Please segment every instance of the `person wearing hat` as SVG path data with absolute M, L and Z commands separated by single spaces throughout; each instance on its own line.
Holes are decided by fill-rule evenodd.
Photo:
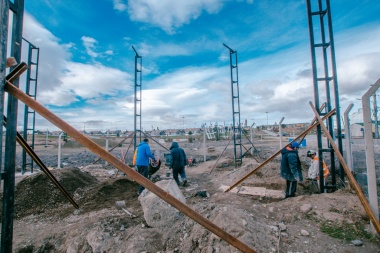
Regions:
M 136 164 L 138 172 L 145 177 L 148 178 L 148 174 L 149 158 L 151 158 L 155 163 L 155 157 L 151 152 L 150 147 L 148 143 L 149 141 L 148 139 L 144 139 L 139 145 L 137 149 L 136 160 Z M 141 193 L 145 188 L 141 185 L 139 185 L 138 194 L 139 196 Z
M 294 197 L 297 189 L 297 182 L 302 182 L 303 180 L 301 163 L 298 154 L 299 145 L 296 141 L 291 143 L 281 150 L 282 157 L 280 168 L 282 178 L 286 179 L 286 183 L 285 198 Z
M 319 178 L 320 167 L 319 166 L 319 159 L 316 151 L 312 150 L 309 150 L 307 153 L 307 157 L 311 158 L 311 161 L 310 166 L 308 172 L 308 178 L 312 180 L 318 180 Z M 323 172 L 324 179 L 326 179 L 330 174 L 330 172 L 324 160 L 322 160 Z
M 179 187 L 180 183 L 178 175 L 180 175 L 182 180 L 182 186 L 186 187 L 187 185 L 187 180 L 185 171 L 185 167 L 188 163 L 188 161 L 185 153 L 183 149 L 179 147 L 179 146 L 178 142 L 172 142 L 170 149 L 171 156 L 172 158 L 170 166 L 173 170 L 173 177 Z

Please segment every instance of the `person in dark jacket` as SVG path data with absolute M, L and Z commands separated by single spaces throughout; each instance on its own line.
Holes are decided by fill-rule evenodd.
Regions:
M 136 165 L 139 173 L 145 177 L 148 178 L 148 172 L 149 158 L 151 158 L 155 163 L 155 157 L 151 152 L 150 147 L 148 144 L 149 140 L 148 139 L 144 139 L 139 145 L 137 149 L 136 161 Z M 141 193 L 145 188 L 141 185 L 139 185 L 138 194 L 139 196 Z
M 170 148 L 170 152 L 171 156 L 172 157 L 170 166 L 173 170 L 173 177 L 177 184 L 178 185 L 180 185 L 180 180 L 179 182 L 178 174 L 180 175 L 183 183 L 183 187 L 187 185 L 187 180 L 185 171 L 185 167 L 187 164 L 187 160 L 186 155 L 183 149 L 179 147 L 178 143 L 177 142 L 173 142 Z
M 281 150 L 282 157 L 280 169 L 282 178 L 286 179 L 287 187 L 286 185 L 285 198 L 294 197 L 297 189 L 297 182 L 302 182 L 303 180 L 301 163 L 298 155 L 298 151 L 299 145 L 296 141 Z

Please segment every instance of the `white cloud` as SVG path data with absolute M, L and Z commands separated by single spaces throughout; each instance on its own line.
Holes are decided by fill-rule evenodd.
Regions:
M 162 0 L 158 1 L 154 0 L 130 0 L 128 3 L 128 10 L 131 20 L 148 23 L 160 27 L 168 33 L 173 33 L 174 29 L 188 23 L 192 20 L 198 18 L 204 10 L 211 14 L 218 12 L 222 6 L 221 2 L 217 0 L 195 0 L 189 1 L 167 0 Z
M 98 57 L 98 53 L 97 53 L 93 50 L 96 49 L 96 45 L 98 42 L 93 38 L 85 36 L 82 36 L 81 39 L 83 43 L 83 44 L 86 49 L 87 54 L 94 58 Z
M 127 9 L 127 5 L 123 3 L 123 0 L 113 0 L 114 8 L 115 9 L 119 11 L 125 11 Z

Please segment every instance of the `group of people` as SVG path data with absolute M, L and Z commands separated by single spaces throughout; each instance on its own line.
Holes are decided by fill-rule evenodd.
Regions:
M 298 153 L 299 143 L 293 142 L 281 150 L 282 158 L 280 168 L 280 173 L 281 177 L 285 179 L 286 183 L 285 198 L 295 197 L 298 182 L 302 182 L 303 180 L 302 170 L 301 163 Z M 310 166 L 308 172 L 308 180 L 319 180 L 319 159 L 317 155 L 317 152 L 313 150 L 308 150 L 307 155 L 311 160 Z M 325 162 L 322 160 L 323 172 L 324 180 L 331 174 Z
M 297 190 L 297 183 L 303 181 L 303 177 L 301 163 L 298 153 L 299 143 L 293 142 L 281 150 L 282 158 L 280 168 L 280 176 L 286 180 L 285 198 L 294 197 Z M 187 186 L 187 181 L 185 167 L 188 163 L 186 155 L 183 149 L 179 147 L 178 142 L 172 142 L 170 149 L 171 158 L 170 167 L 173 171 L 173 178 L 179 187 L 181 183 L 178 176 L 182 178 L 182 186 Z M 138 146 L 135 159 L 135 164 L 139 173 L 148 179 L 148 167 L 150 163 L 154 164 L 158 164 L 157 158 L 151 152 L 148 139 L 144 139 Z M 308 180 L 319 180 L 319 159 L 315 150 L 308 150 L 307 155 L 311 160 L 310 166 L 308 172 Z M 324 161 L 322 159 L 323 175 L 325 179 L 330 175 L 329 169 Z M 145 188 L 141 185 L 139 185 L 138 194 L 139 196 Z
M 183 149 L 179 147 L 178 142 L 172 142 L 170 149 L 170 153 L 172 158 L 171 160 L 170 167 L 173 171 L 173 177 L 179 187 L 181 184 L 179 180 L 179 175 L 182 180 L 182 186 L 187 186 L 188 182 L 186 177 L 185 168 L 188 162 L 186 155 Z M 142 175 L 148 179 L 149 172 L 148 168 L 150 164 L 158 164 L 158 158 L 153 155 L 150 148 L 148 139 L 145 139 L 140 143 L 135 152 L 135 166 L 137 167 L 137 171 Z M 140 195 L 145 188 L 139 184 L 138 195 Z

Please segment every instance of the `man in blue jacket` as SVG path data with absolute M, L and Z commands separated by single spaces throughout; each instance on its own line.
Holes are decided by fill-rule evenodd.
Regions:
M 148 144 L 149 140 L 148 139 L 144 139 L 139 145 L 137 150 L 136 163 L 137 168 L 139 173 L 145 177 L 148 178 L 148 172 L 149 158 L 151 158 L 155 163 L 155 158 L 153 154 L 151 152 L 150 147 Z M 141 185 L 139 185 L 138 194 L 139 196 L 141 193 L 145 188 Z
M 285 194 L 286 199 L 290 197 L 295 197 L 295 193 L 297 189 L 297 182 L 302 182 L 303 180 L 301 163 L 298 154 L 299 144 L 296 142 L 295 141 L 281 150 L 282 157 L 280 169 L 282 178 L 286 179 L 287 184 Z

